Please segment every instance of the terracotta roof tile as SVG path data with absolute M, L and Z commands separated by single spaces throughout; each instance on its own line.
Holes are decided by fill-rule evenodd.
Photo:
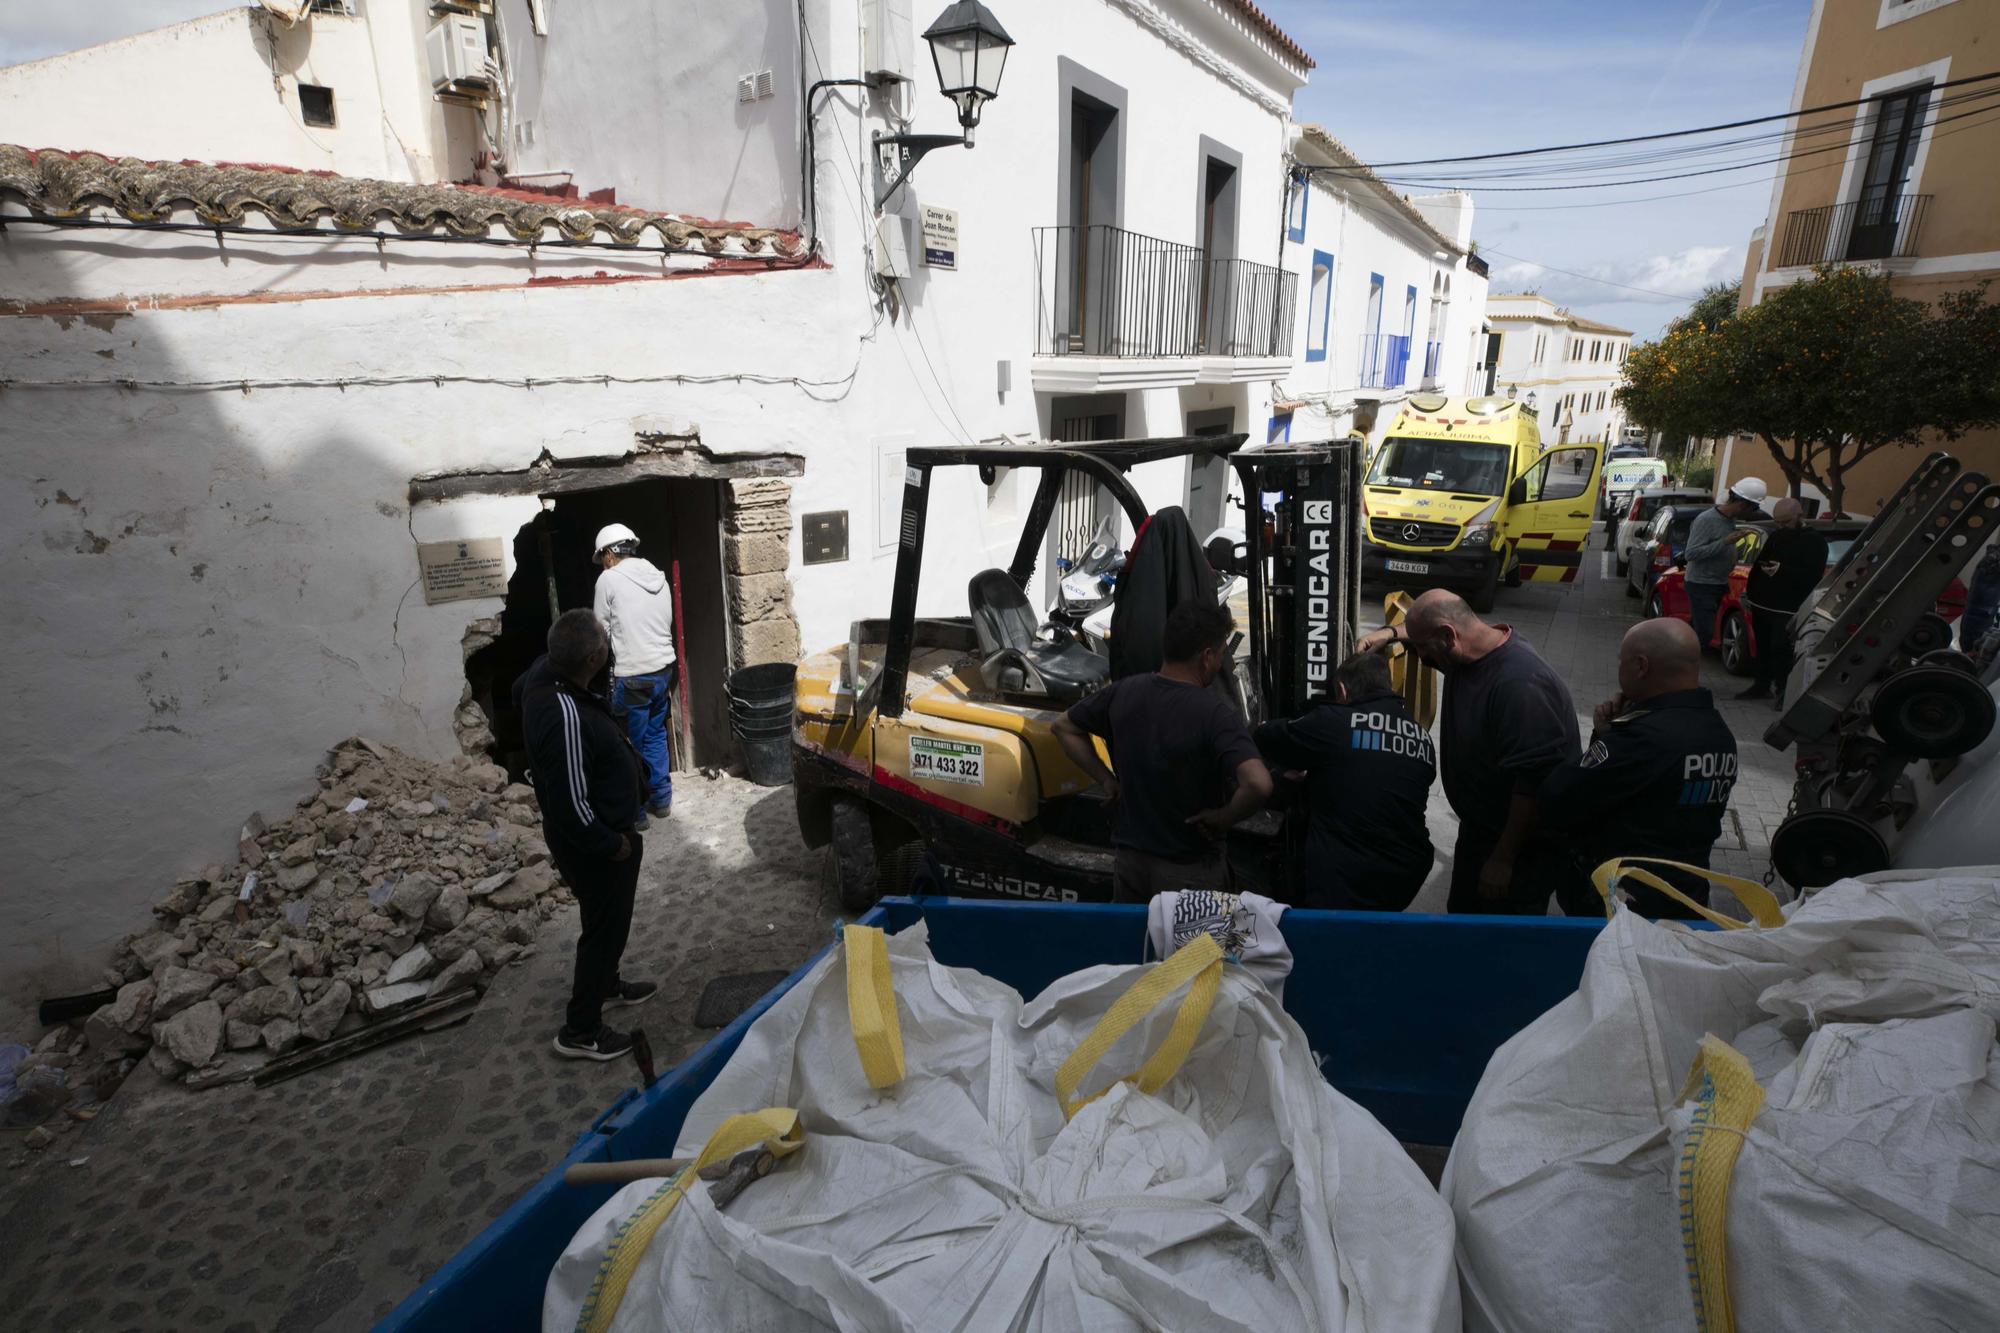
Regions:
M 801 256 L 804 248 L 796 233 L 654 212 L 624 205 L 569 200 L 536 191 L 464 184 L 407 184 L 268 165 L 156 161 L 0 144 L 0 193 L 17 196 L 33 211 L 55 217 L 74 217 L 93 205 L 109 206 L 136 222 L 164 221 L 177 207 L 189 207 L 205 222 L 231 226 L 255 211 L 282 229 L 311 229 L 328 217 L 339 231 L 372 232 L 383 223 L 407 232 L 443 231 L 470 239 L 485 237 L 498 225 L 515 239 L 582 242 L 602 238 L 617 244 L 649 243 L 712 254 Z
M 1316 68 L 1316 62 L 1298 43 L 1287 34 L 1251 0 L 1224 0 L 1228 7 L 1233 8 L 1289 55 L 1308 69 Z

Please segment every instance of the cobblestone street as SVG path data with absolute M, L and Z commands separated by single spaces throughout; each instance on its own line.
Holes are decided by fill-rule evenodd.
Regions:
M 262 1089 L 241 1085 L 200 1093 L 161 1083 L 144 1063 L 97 1119 L 43 1154 L 10 1145 L 0 1177 L 0 1222 L 10 1240 L 0 1264 L 0 1299 L 21 1327 L 60 1329 L 354 1329 L 369 1326 L 544 1173 L 633 1078 L 631 1065 L 559 1061 L 548 1048 L 566 994 L 575 914 L 567 909 L 544 931 L 533 956 L 500 972 L 470 1021 Z M 660 979 L 663 992 L 630 1019 L 646 1028 L 663 1069 L 710 1036 L 690 1023 L 702 987 L 721 974 L 794 967 L 827 938 L 835 917 L 818 858 L 800 843 L 789 790 L 689 777 L 680 784 L 675 817 L 650 835 L 627 974 Z M 1580 584 L 1505 590 L 1492 618 L 1513 624 L 1567 676 L 1582 714 L 1614 689 L 1616 648 L 1636 609 L 1590 551 Z M 1709 680 L 1742 744 L 1743 770 L 1732 807 L 1737 817 L 1716 857 L 1721 867 L 1760 878 L 1787 795 L 1789 763 L 1757 741 L 1768 709 L 1728 701 L 1738 684 L 1711 663 Z M 1441 911 L 1450 866 L 1443 858 L 1416 907 Z M 1449 810 L 1433 791 L 1433 838 L 1448 851 L 1455 831 Z

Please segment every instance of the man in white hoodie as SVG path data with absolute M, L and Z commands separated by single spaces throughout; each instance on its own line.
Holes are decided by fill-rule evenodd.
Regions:
M 611 711 L 621 719 L 647 770 L 647 813 L 663 818 L 671 813 L 672 788 L 666 734 L 677 670 L 673 622 L 673 598 L 665 573 L 637 553 L 639 539 L 626 525 L 613 523 L 600 530 L 595 541 L 595 558 L 602 568 L 594 588 L 593 611 L 609 633 L 612 650 Z

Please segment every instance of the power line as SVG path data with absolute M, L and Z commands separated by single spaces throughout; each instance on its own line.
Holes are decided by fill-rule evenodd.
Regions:
M 1819 114 L 1825 112 L 1857 107 L 1880 99 L 1876 97 L 1864 97 L 1792 111 L 1681 130 L 1658 132 L 1652 134 L 1456 157 L 1407 160 L 1368 164 L 1366 169 L 1376 171 L 1391 167 L 1419 166 L 1496 160 L 1686 137 Z M 1962 78 L 1933 85 L 1934 91 L 1996 80 L 2000 80 L 2000 70 Z
M 1679 301 L 1694 301 L 1694 297 L 1621 283 L 1558 267 L 1487 247 L 1482 253 L 1496 255 L 1552 272 L 1607 286 Z

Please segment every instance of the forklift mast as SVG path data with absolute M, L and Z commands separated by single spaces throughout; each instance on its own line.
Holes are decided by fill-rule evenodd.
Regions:
M 1359 636 L 1362 448 L 1351 438 L 1317 443 L 1282 443 L 1239 450 L 1231 459 L 1244 492 L 1249 563 L 1250 633 L 1258 651 L 1257 700 L 1244 700 L 1253 722 L 1297 716 L 1333 695 L 1333 673 Z

